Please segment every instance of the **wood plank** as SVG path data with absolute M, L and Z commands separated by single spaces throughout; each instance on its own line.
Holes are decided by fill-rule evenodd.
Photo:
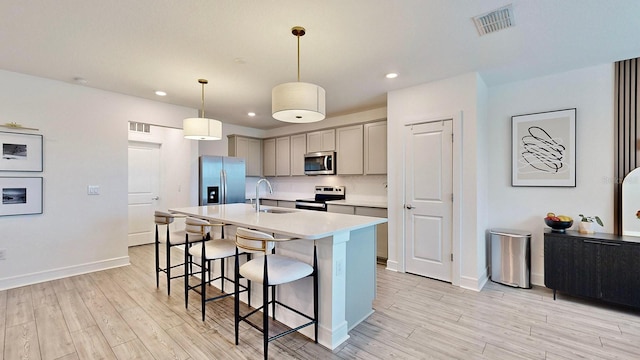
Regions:
M 140 340 L 136 338 L 136 339 L 119 345 L 112 348 L 118 360 L 154 360 L 154 358 L 150 352 L 144 346 Z
M 50 282 L 53 287 L 55 292 L 57 293 L 59 292 L 63 292 L 71 290 L 75 288 L 75 284 L 73 282 L 71 278 L 60 278 L 62 279 L 53 280 Z
M 72 290 L 57 293 L 58 302 L 65 319 L 65 321 L 70 332 L 73 332 L 91 327 L 97 325 L 91 314 L 85 305 L 77 291 L 74 289 Z
M 0 291 L 0 355 L 4 353 L 5 343 L 6 322 L 7 304 L 7 290 L 3 291 Z
M 96 272 L 91 274 L 92 279 L 105 296 L 118 312 L 120 312 L 139 306 L 117 283 L 113 281 L 109 275 L 104 272 Z
M 30 322 L 24 323 L 6 328 L 5 340 L 6 346 L 4 349 L 4 359 L 10 360 L 11 359 L 34 360 L 41 359 L 35 320 Z
M 140 307 L 144 308 L 146 313 L 159 325 L 164 329 L 169 329 L 184 323 L 182 319 L 163 303 L 156 300 L 154 296 L 148 293 L 135 290 L 128 294 L 136 301 L 136 302 Z
M 32 296 L 30 287 L 27 286 L 14 289 L 7 290 L 6 308 L 7 306 L 6 319 L 6 326 L 8 327 L 34 321 L 34 311 L 32 301 Z
M 84 291 L 81 296 L 87 308 L 92 315 L 109 344 L 113 347 L 128 342 L 137 338 L 135 334 L 121 316 L 119 312 L 114 308 L 101 291 L 98 290 Z
M 97 326 L 93 326 L 71 333 L 72 338 L 79 358 L 83 359 L 102 360 L 116 360 L 116 357 L 104 336 Z
M 162 329 L 160 325 L 153 320 L 144 310 L 139 307 L 124 310 L 121 314 L 128 324 L 145 346 L 157 360 L 168 359 L 188 359 L 189 355 Z
M 56 296 L 55 291 L 51 282 L 45 282 L 32 285 L 31 286 L 32 300 L 34 309 L 43 306 L 56 305 L 58 300 Z
M 35 309 L 35 315 L 40 351 L 43 360 L 55 359 L 75 352 L 75 348 L 63 316 L 61 309 L 57 306 L 45 306 Z
M 217 333 L 212 333 L 202 334 L 186 324 L 182 324 L 166 331 L 193 359 L 216 359 L 220 358 L 233 359 L 243 359 L 244 357 L 233 353 L 235 345 L 221 336 Z M 258 356 L 261 354 L 254 354 Z

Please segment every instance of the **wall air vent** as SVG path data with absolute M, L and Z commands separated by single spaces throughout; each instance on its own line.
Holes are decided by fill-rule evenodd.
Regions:
M 129 131 L 144 133 L 150 133 L 150 124 L 141 123 L 137 122 L 131 122 L 130 120 L 129 125 Z
M 510 4 L 493 11 L 477 16 L 473 18 L 475 25 L 480 36 L 495 32 L 504 29 L 511 27 L 514 25 L 513 11 L 512 4 Z

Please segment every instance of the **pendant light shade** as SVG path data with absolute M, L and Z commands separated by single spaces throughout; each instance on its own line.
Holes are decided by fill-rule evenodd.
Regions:
M 320 121 L 325 118 L 325 90 L 320 86 L 310 83 L 300 82 L 300 37 L 304 35 L 306 31 L 303 27 L 297 26 L 292 28 L 292 34 L 297 37 L 298 47 L 298 82 L 293 82 L 285 83 L 275 86 L 272 90 L 272 114 L 273 118 L 284 122 L 297 123 L 308 123 Z
M 198 81 L 202 86 L 202 101 L 201 118 L 188 118 L 183 120 L 183 134 L 186 139 L 199 140 L 222 140 L 222 122 L 218 120 L 205 118 L 204 107 L 204 85 L 209 82 L 205 79 L 199 79 Z
M 323 120 L 325 117 L 325 90 L 321 87 L 312 83 L 298 82 L 282 83 L 273 88 L 272 93 L 272 109 L 274 118 L 281 121 L 295 123 L 309 123 Z

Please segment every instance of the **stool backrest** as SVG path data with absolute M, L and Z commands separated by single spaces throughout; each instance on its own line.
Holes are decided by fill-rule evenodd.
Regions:
M 211 225 L 208 221 L 201 219 L 191 217 L 187 217 L 185 221 L 185 230 L 188 234 L 202 236 L 200 237 L 205 237 L 211 230 Z
M 159 211 L 155 211 L 154 213 L 155 223 L 159 225 L 167 225 L 173 222 L 175 218 L 174 215 L 166 212 Z
M 236 246 L 248 253 L 262 253 L 266 255 L 270 254 L 275 246 L 274 239 L 272 235 L 263 232 L 242 228 L 237 228 L 236 233 Z

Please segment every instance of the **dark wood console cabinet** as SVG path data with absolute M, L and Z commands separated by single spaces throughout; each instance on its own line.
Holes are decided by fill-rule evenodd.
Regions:
M 640 308 L 640 237 L 633 237 L 599 233 L 593 234 L 581 234 L 576 231 L 568 231 L 564 233 L 556 233 L 545 229 L 544 240 L 544 272 L 545 286 L 554 290 L 554 298 L 557 291 L 572 295 L 594 298 L 613 303 Z

